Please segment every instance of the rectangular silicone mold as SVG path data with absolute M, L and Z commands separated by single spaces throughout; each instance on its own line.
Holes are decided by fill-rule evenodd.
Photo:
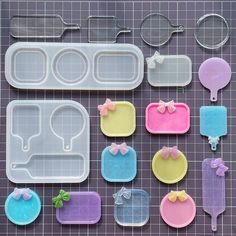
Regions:
M 79 44 L 65 43 L 31 43 L 20 42 L 12 45 L 8 48 L 5 57 L 5 75 L 8 83 L 17 88 L 24 89 L 36 89 L 91 90 L 131 90 L 139 86 L 143 79 L 144 71 L 144 59 L 141 50 L 136 46 L 129 44 L 93 44 L 83 43 Z
M 6 172 L 7 176 L 12 182 L 19 183 L 78 183 L 83 181 L 88 177 L 89 171 L 89 149 L 90 143 L 89 126 L 89 117 L 85 108 L 80 104 L 74 101 L 58 100 L 16 100 L 9 103 L 7 110 L 6 165 Z
M 147 67 L 147 76 L 149 84 L 155 87 L 182 87 L 186 86 L 191 82 L 192 78 L 192 62 L 190 58 L 188 56 L 184 55 L 159 55 L 162 59 L 162 63 L 155 62 L 155 68 L 151 68 Z
M 62 224 L 95 224 L 100 220 L 101 216 L 101 198 L 99 194 L 95 192 L 70 192 L 70 199 L 68 202 L 64 202 L 62 208 L 60 208 L 56 209 L 56 217 L 58 221 Z
M 150 133 L 155 134 L 181 134 L 185 133 L 189 130 L 190 126 L 190 110 L 188 106 L 186 104 L 182 103 L 175 103 L 174 105 L 176 108 L 175 112 L 171 113 L 167 111 L 163 113 L 158 112 L 157 107 L 158 109 L 159 103 L 152 103 L 147 106 L 146 111 L 146 128 Z

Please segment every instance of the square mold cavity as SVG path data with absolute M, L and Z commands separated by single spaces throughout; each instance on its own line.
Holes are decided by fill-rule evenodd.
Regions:
M 113 111 L 109 111 L 108 115 L 106 116 L 101 116 L 100 121 L 100 125 L 102 133 L 107 136 L 112 137 L 125 137 L 129 136 L 133 134 L 136 128 L 136 113 L 135 108 L 133 104 L 125 101 L 121 101 L 117 102 L 114 102 L 117 108 Z
M 119 204 L 115 203 L 114 210 L 114 216 L 115 220 L 119 225 L 124 226 L 140 226 L 140 227 L 144 225 L 148 222 L 149 218 L 149 194 L 145 191 L 141 189 L 125 189 L 123 192 L 123 196 L 121 193 L 122 189 L 117 193 L 119 195 L 113 196 L 115 198 L 115 202 L 119 202 Z M 121 199 L 117 199 L 117 197 L 119 198 Z
M 100 220 L 101 216 L 101 198 L 99 194 L 95 192 L 70 192 L 70 200 L 68 201 L 63 202 L 63 207 L 61 208 L 57 208 L 56 211 L 56 217 L 59 223 L 64 224 L 95 224 Z
M 89 129 L 89 117 L 87 112 L 82 105 L 74 101 L 40 100 L 16 100 L 8 104 L 7 111 L 7 123 L 6 172 L 8 177 L 12 182 L 19 183 L 71 183 L 73 182 L 78 183 L 84 181 L 87 177 L 89 173 L 89 145 L 90 140 Z
M 113 146 L 109 146 L 104 149 L 102 153 L 101 160 L 101 171 L 103 178 L 109 182 L 128 182 L 132 181 L 135 177 L 137 172 L 137 159 L 135 150 L 131 147 L 128 146 L 126 147 L 128 151 L 126 154 L 122 154 L 119 150 L 115 155 L 110 152 L 111 147 Z

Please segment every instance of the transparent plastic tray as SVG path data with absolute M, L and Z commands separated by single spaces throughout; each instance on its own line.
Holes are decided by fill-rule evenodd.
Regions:
M 85 108 L 80 104 L 74 101 L 58 100 L 16 100 L 9 103 L 7 110 L 7 125 L 6 170 L 7 176 L 12 182 L 19 183 L 78 183 L 83 181 L 88 177 L 89 171 L 89 148 L 90 144 L 89 127 L 89 116 Z
M 130 90 L 139 86 L 143 79 L 144 71 L 144 59 L 141 50 L 136 46 L 129 44 L 96 44 L 48 43 L 20 42 L 14 44 L 8 48 L 5 57 L 5 75 L 8 82 L 14 87 L 24 89 L 41 89 L 86 90 Z
M 150 68 L 150 66 L 147 66 L 147 76 L 149 84 L 155 87 L 182 87 L 186 86 L 191 82 L 192 78 L 192 62 L 190 58 L 188 56 L 184 55 L 159 55 L 160 61 L 159 59 L 155 60 L 155 54 L 151 58 L 155 64 L 154 63 L 154 68 Z

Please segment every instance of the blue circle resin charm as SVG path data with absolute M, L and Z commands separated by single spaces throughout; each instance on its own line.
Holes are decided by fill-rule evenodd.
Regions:
M 31 223 L 36 220 L 36 219 L 40 213 L 41 209 L 41 202 L 39 196 L 33 191 L 28 188 L 23 188 L 21 189 L 15 188 L 13 192 L 8 196 L 5 202 L 5 213 L 8 219 L 13 223 L 17 225 L 27 225 Z

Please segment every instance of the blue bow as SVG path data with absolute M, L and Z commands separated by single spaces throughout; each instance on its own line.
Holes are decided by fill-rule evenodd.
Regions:
M 113 194 L 113 198 L 115 199 L 115 203 L 116 205 L 120 205 L 123 204 L 122 196 L 127 199 L 130 199 L 131 195 L 131 190 L 129 190 L 124 187 L 122 187 L 117 193 Z

